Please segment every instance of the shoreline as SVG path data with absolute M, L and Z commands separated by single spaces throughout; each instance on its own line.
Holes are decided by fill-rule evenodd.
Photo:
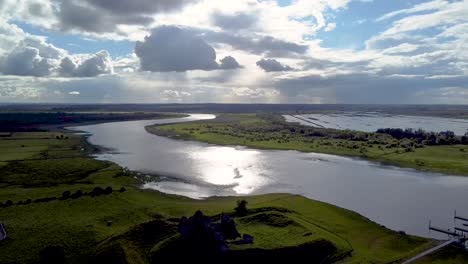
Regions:
M 181 182 L 183 183 L 197 185 L 196 183 L 184 180 L 180 178 L 169 175 L 163 173 L 142 171 L 138 170 L 128 170 L 134 175 L 137 182 L 135 186 L 138 189 L 142 191 L 157 192 L 169 195 L 172 195 L 192 200 L 209 200 L 218 197 L 247 197 L 260 195 L 264 194 L 243 195 L 209 196 L 196 198 L 181 194 L 166 192 L 153 188 L 143 188 L 143 185 L 149 182 L 159 182 L 170 181 Z M 359 157 L 351 156 L 338 155 L 326 153 L 307 152 L 291 149 L 284 151 L 295 151 L 305 153 L 313 153 L 321 155 L 328 155 L 343 158 L 347 158 L 367 162 L 373 162 L 381 166 L 394 166 L 395 168 L 418 171 L 413 168 L 396 166 L 392 164 L 384 164 L 380 162 Z M 363 217 L 387 229 L 397 232 L 401 231 L 408 232 L 405 230 L 397 229 L 393 229 L 381 224 L 354 210 L 343 207 L 324 201 L 311 198 L 298 194 L 289 193 L 289 195 L 298 195 L 311 200 L 327 203 L 338 208 L 345 209 L 358 214 Z M 86 142 L 97 149 L 96 152 L 89 153 L 89 157 L 94 159 L 93 154 L 100 153 L 104 153 L 111 150 L 101 146 L 92 144 L 88 140 L 89 134 L 88 136 L 80 135 L 81 137 L 85 138 Z M 188 141 L 199 143 L 207 144 L 215 146 L 221 144 L 217 144 L 195 140 L 188 138 L 168 136 L 165 136 L 174 139 Z M 224 144 L 223 146 L 227 146 L 236 147 L 258 149 L 274 151 L 278 151 L 278 149 L 260 148 L 248 147 L 250 146 Z M 437 176 L 446 176 L 448 175 L 435 172 L 428 172 Z M 150 126 L 145 126 L 145 132 L 153 134 L 146 129 Z M 120 167 L 120 164 L 110 161 Z M 424 236 L 419 236 L 433 239 L 432 237 Z M 413 235 L 409 231 L 408 234 Z M 170 123 L 172 124 L 179 124 L 178 123 Z M 157 125 L 149 125 L 152 126 L 159 126 Z M 449 175 L 452 176 L 458 177 L 455 175 Z M 275 194 L 274 193 L 266 193 L 268 194 Z M 160 135 L 154 134 L 160 136 Z
M 141 188 L 142 183 L 141 178 L 148 174 L 141 172 L 141 175 L 134 179 L 136 183 L 131 187 L 140 192 L 142 196 L 149 197 L 155 195 L 170 202 L 181 203 L 189 203 L 198 206 L 204 204 L 211 204 L 221 202 L 228 200 L 244 199 L 258 201 L 258 202 L 250 204 L 255 208 L 263 206 L 268 206 L 277 202 L 282 206 L 282 201 L 294 199 L 308 203 L 303 208 L 309 208 L 309 202 L 312 208 L 318 205 L 323 206 L 323 212 L 335 217 L 333 213 L 342 214 L 343 221 L 355 221 L 369 226 L 375 232 L 377 237 L 391 237 L 395 239 L 400 239 L 404 241 L 407 239 L 424 239 L 425 243 L 418 245 L 411 250 L 403 251 L 398 251 L 398 255 L 394 255 L 391 259 L 392 262 L 398 262 L 410 257 L 436 243 L 437 239 L 421 236 L 416 236 L 409 233 L 405 235 L 398 234 L 398 230 L 394 230 L 382 225 L 358 212 L 326 202 L 306 197 L 301 195 L 286 193 L 274 193 L 250 195 L 246 196 L 210 196 L 200 200 L 181 195 L 171 194 L 152 189 L 145 189 Z M 77 135 L 88 145 L 102 153 L 107 150 L 88 141 L 89 135 Z M 343 239 L 347 241 L 350 235 L 334 230 L 329 232 L 334 236 L 343 236 Z M 361 249 L 353 249 L 353 252 L 358 255 L 349 259 L 358 259 L 362 258 Z M 354 247 L 360 244 L 350 239 L 351 247 Z M 94 159 L 91 152 L 84 154 L 91 159 Z M 66 130 L 68 134 L 76 131 L 71 130 Z M 111 162 L 121 168 L 124 168 L 114 162 Z M 276 199 L 264 199 L 270 196 Z M 80 203 L 86 203 L 82 200 L 76 200 Z M 291 203 L 290 205 L 300 204 L 298 203 Z M 304 219 L 308 216 L 302 216 Z M 315 217 L 310 216 L 312 220 Z
M 288 193 L 274 193 L 276 192 L 248 195 L 214 195 L 205 197 L 198 199 L 183 195 L 164 192 L 156 189 L 148 188 L 143 188 L 143 185 L 149 182 L 153 182 L 164 181 L 160 178 L 167 178 L 167 181 L 182 182 L 182 183 L 195 184 L 192 182 L 183 180 L 172 176 L 134 170 L 129 170 L 129 172 L 133 174 L 136 181 L 136 188 L 141 191 L 146 192 L 155 192 L 176 197 L 182 197 L 183 199 L 187 199 L 195 201 L 205 201 L 229 198 L 245 198 L 269 195 L 282 195 L 294 197 L 301 197 L 316 202 L 324 203 L 339 209 L 348 211 L 361 217 L 383 228 L 397 233 L 402 232 L 410 236 L 420 237 L 434 241 L 440 241 L 435 238 L 415 235 L 403 230 L 395 230 L 379 223 L 356 211 L 324 201 L 310 198 L 300 194 Z M 111 149 L 90 143 L 87 139 L 89 136 L 79 135 L 90 145 L 98 150 L 93 154 L 99 153 L 103 153 Z M 144 177 L 158 178 L 154 180 L 145 181 Z M 110 161 L 105 162 L 110 162 L 122 168 L 125 168 L 114 162 Z M 342 156 L 323 153 L 316 153 L 319 154 L 331 155 L 340 157 Z M 87 157 L 95 159 L 90 152 Z M 180 140 L 191 141 L 190 139 L 178 139 Z M 217 145 L 205 142 L 201 142 L 206 144 Z M 248 146 L 239 146 L 243 148 Z M 289 151 L 297 151 L 295 150 L 286 150 Z M 192 141 L 196 143 L 200 141 Z M 271 149 L 263 149 L 266 150 L 273 150 Z
M 169 124 L 153 125 L 145 126 L 145 130 L 149 133 L 158 136 L 160 136 L 176 140 L 204 143 L 216 146 L 243 147 L 258 150 L 287 151 L 295 151 L 303 153 L 309 153 L 322 154 L 336 156 L 371 162 L 375 163 L 381 166 L 391 166 L 399 168 L 412 170 L 445 176 L 464 177 L 468 177 L 468 172 L 464 174 L 462 173 L 449 172 L 428 168 L 424 168 L 418 165 L 412 166 L 409 164 L 403 164 L 403 162 L 394 161 L 377 157 L 376 158 L 350 154 L 329 152 L 325 151 L 321 152 L 317 151 L 307 151 L 299 149 L 289 148 L 280 148 L 282 147 L 274 148 L 264 147 L 255 145 L 245 144 L 237 144 L 217 142 L 208 140 L 199 140 L 189 136 L 191 135 L 180 135 L 173 131 L 157 129 L 161 126 L 175 124 L 181 124 L 179 123 L 171 123 Z

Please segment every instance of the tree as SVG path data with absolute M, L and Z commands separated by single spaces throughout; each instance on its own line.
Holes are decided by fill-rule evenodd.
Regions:
M 71 192 L 67 190 L 68 191 L 64 191 L 62 194 L 62 199 L 65 200 L 70 198 L 71 194 Z
M 93 189 L 94 190 L 90 192 L 90 196 L 99 196 L 103 194 L 104 194 L 104 190 L 100 187 L 96 187 Z
M 237 215 L 241 216 L 245 216 L 248 212 L 247 207 L 248 202 L 244 200 L 238 200 L 237 203 L 237 207 L 235 208 L 234 209 Z
M 113 190 L 112 187 L 109 186 L 105 188 L 104 193 L 104 194 L 108 195 L 106 194 L 112 194 Z
M 468 144 L 468 132 L 466 133 L 465 134 L 465 135 L 461 137 L 461 143 L 464 144 Z
M 60 246 L 48 246 L 41 251 L 40 256 L 41 263 L 54 264 L 60 264 L 65 263 L 65 254 L 64 249 Z
M 80 190 L 78 190 L 70 196 L 72 199 L 77 199 L 81 197 L 82 195 L 83 197 L 83 192 Z

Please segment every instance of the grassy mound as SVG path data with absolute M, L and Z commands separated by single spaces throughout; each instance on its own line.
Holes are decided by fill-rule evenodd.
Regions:
M 72 158 L 68 159 L 33 160 L 25 161 L 17 161 L 11 162 L 2 168 L 2 173 L 0 176 L 0 182 L 10 185 L 21 185 L 27 187 L 48 186 L 67 183 L 72 183 L 81 179 L 85 178 L 92 173 L 108 167 L 109 165 L 103 162 L 86 158 Z

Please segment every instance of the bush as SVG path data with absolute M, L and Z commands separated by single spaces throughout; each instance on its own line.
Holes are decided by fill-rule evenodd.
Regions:
M 112 187 L 109 186 L 105 188 L 104 193 L 105 195 L 112 194 L 113 190 Z
M 4 206 L 3 202 L 0 202 L 0 208 L 3 208 Z
M 70 194 L 71 195 L 70 191 L 66 190 L 68 191 L 64 191 L 62 194 L 62 195 L 61 199 L 65 200 L 70 198 Z
M 72 199 L 77 199 L 83 196 L 83 192 L 80 190 L 78 190 L 70 196 Z
M 26 205 L 31 203 L 33 201 L 31 199 L 27 199 L 24 203 Z
M 4 205 L 4 207 L 8 207 L 13 205 L 13 202 L 11 200 L 7 200 Z
M 126 188 L 125 187 L 121 187 L 119 191 L 121 192 L 125 192 L 126 190 Z
M 243 216 L 247 215 L 248 209 L 247 211 L 247 206 L 248 202 L 244 200 L 238 200 L 237 203 L 237 207 L 235 208 L 234 209 L 237 215 L 239 216 Z
M 40 259 L 41 259 L 40 263 L 54 264 L 65 263 L 65 254 L 64 249 L 60 246 L 50 246 L 43 249 L 40 254 Z
M 36 199 L 32 202 L 34 203 L 43 203 L 52 201 L 57 200 L 57 197 L 45 197 L 47 198 L 42 198 Z
M 104 190 L 100 187 L 96 187 L 92 190 L 94 191 L 92 191 L 88 194 L 93 197 L 95 196 L 99 196 L 104 194 Z

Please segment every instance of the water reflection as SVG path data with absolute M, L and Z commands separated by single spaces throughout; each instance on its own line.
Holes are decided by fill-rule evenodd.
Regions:
M 211 184 L 224 186 L 228 185 L 233 186 L 233 190 L 237 194 L 249 194 L 266 185 L 270 181 L 265 176 L 265 170 L 263 169 L 260 152 L 255 150 L 241 150 L 231 147 L 215 147 L 211 146 L 198 149 L 198 151 L 188 153 L 190 159 L 198 161 L 193 164 L 193 169 L 197 174 L 201 175 L 202 180 Z

